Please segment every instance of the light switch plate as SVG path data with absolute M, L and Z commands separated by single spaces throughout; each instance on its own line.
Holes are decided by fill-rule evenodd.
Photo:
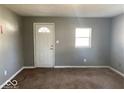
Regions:
M 59 40 L 56 40 L 56 44 L 59 44 Z

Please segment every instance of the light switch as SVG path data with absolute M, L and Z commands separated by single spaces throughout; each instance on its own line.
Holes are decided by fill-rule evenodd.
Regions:
M 56 44 L 59 44 L 59 40 L 56 40 Z

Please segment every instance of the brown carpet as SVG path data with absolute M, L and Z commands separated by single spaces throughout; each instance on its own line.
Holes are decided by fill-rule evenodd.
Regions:
M 83 68 L 81 69 L 75 68 L 71 69 L 73 68 L 64 69 L 66 68 L 56 69 L 58 68 L 54 69 L 36 68 L 34 69 L 25 69 L 14 78 L 14 79 L 18 81 L 18 84 L 16 88 L 25 89 L 109 89 L 113 88 L 117 89 L 120 88 L 124 88 L 124 78 L 118 74 L 109 69 L 91 68 Z

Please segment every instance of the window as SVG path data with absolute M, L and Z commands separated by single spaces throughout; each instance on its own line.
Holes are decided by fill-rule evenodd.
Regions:
M 49 33 L 50 32 L 48 28 L 46 27 L 41 27 L 38 31 L 38 32 Z
M 90 48 L 91 46 L 91 33 L 92 29 L 90 28 L 76 28 L 75 35 L 75 47 L 83 47 Z

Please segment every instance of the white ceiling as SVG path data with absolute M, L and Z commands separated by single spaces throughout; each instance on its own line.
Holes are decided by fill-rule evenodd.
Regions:
M 111 17 L 116 16 L 124 12 L 124 6 L 123 4 L 119 5 L 120 4 L 115 5 L 103 4 L 99 5 L 101 4 L 94 4 L 96 5 L 90 4 L 92 5 L 88 4 L 78 4 L 80 5 L 76 4 L 45 4 L 47 5 L 43 4 L 17 4 L 19 5 L 15 4 L 10 4 L 12 5 L 3 5 L 13 11 L 22 16 L 48 16 L 65 17 Z

